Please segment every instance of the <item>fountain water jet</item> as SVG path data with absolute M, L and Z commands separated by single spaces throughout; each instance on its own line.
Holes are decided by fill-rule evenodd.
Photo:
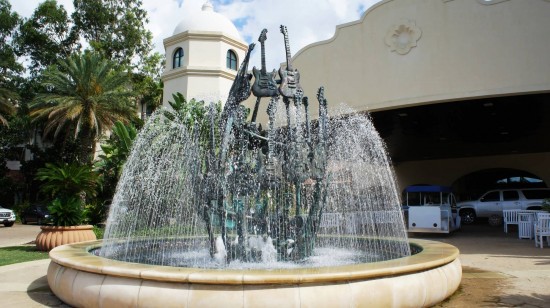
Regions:
M 268 90 L 274 88 L 273 75 L 255 69 L 255 94 L 258 98 L 251 122 L 245 122 L 246 110 L 239 104 L 250 95 L 250 79 L 246 72 L 252 44 L 240 68 L 222 113 L 212 105 L 201 121 L 189 122 L 177 112 L 165 111 L 157 112 L 140 132 L 119 182 L 109 218 L 104 242 L 64 246 L 51 252 L 52 261 L 48 274 L 49 287 L 64 301 L 75 306 L 147 305 L 204 306 L 279 306 L 284 305 L 347 306 L 370 302 L 400 306 L 427 306 L 442 300 L 454 292 L 460 281 L 461 272 L 457 249 L 448 245 L 423 241 L 413 244 L 408 243 L 392 171 L 382 141 L 367 116 L 347 112 L 347 116 L 329 118 L 323 87 L 318 90 L 319 116 L 316 122 L 310 120 L 309 103 L 299 84 L 299 73 L 290 66 L 287 30 L 282 27 L 287 53 L 287 68 L 279 71 L 281 99 Z M 262 96 L 271 96 L 268 107 L 269 127 L 265 132 L 254 122 Z M 155 297 L 157 291 L 166 294 L 166 298 Z

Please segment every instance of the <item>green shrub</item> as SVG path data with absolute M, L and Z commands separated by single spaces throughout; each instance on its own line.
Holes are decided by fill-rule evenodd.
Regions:
M 96 201 L 85 205 L 84 212 L 84 219 L 85 223 L 93 225 L 97 225 L 105 222 L 109 209 L 109 205 L 104 203 L 99 202 L 99 200 L 94 200 Z
M 40 189 L 43 192 L 55 198 L 63 198 L 83 195 L 88 198 L 96 196 L 97 180 L 98 175 L 93 170 L 90 165 L 66 164 L 55 164 L 47 163 L 45 167 L 38 170 L 35 178 L 42 181 Z
M 82 199 L 75 197 L 68 197 L 62 199 L 58 198 L 52 201 L 52 203 L 48 206 L 48 210 L 53 223 L 56 226 L 75 226 L 80 225 L 83 221 L 84 217 L 83 212 Z
M 97 226 L 93 226 L 93 231 L 96 236 L 97 239 L 103 239 L 104 234 L 105 230 L 105 228 Z

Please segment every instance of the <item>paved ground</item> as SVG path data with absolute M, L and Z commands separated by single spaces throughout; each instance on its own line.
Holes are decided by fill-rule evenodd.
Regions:
M 0 247 L 14 246 L 26 244 L 35 240 L 40 231 L 40 225 L 30 225 L 15 224 L 11 227 L 5 227 L 4 225 L 0 225 Z
M 550 248 L 535 248 L 533 240 L 521 240 L 517 238 L 517 231 L 513 229 L 509 234 L 505 234 L 501 228 L 480 224 L 472 226 L 464 226 L 463 230 L 449 236 L 435 235 L 411 235 L 415 237 L 446 242 L 457 246 L 461 252 L 460 258 L 463 265 L 463 279 L 459 290 L 449 299 L 437 307 L 550 307 Z M 49 261 L 43 260 L 0 267 L 0 307 L 67 307 L 50 292 L 45 276 Z M 38 226 L 28 226 L 16 225 L 11 228 L 0 228 L 0 247 L 13 245 L 8 243 L 27 243 L 33 241 L 38 231 Z
M 491 227 L 486 224 L 479 224 L 471 226 L 464 226 L 461 231 L 448 236 L 434 235 L 412 235 L 415 237 L 446 242 L 456 246 L 460 251 L 460 257 L 463 267 L 463 278 L 460 288 L 451 299 L 439 306 L 443 307 L 550 307 L 550 248 L 546 246 L 542 249 L 534 247 L 534 240 L 518 239 L 517 228 L 512 227 L 508 234 L 504 233 L 502 227 Z

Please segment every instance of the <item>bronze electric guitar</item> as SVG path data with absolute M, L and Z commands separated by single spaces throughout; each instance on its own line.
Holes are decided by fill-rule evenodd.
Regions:
M 302 89 L 299 83 L 300 75 L 298 70 L 292 68 L 290 60 L 291 58 L 288 35 L 286 26 L 281 25 L 280 28 L 281 32 L 284 36 L 286 52 L 286 61 L 287 65 L 286 69 L 279 68 L 279 73 L 281 80 L 279 88 L 279 93 L 287 98 L 294 98 L 294 96 L 297 92 L 298 89 Z
M 235 79 L 233 83 L 229 92 L 229 96 L 228 100 L 235 100 L 227 103 L 233 104 L 237 104 L 245 100 L 250 96 L 251 92 L 251 88 L 250 81 L 252 76 L 247 73 L 250 55 L 255 46 L 255 43 L 250 44 L 244 59 L 238 71 Z
M 267 38 L 266 35 L 268 29 L 263 29 L 258 40 L 261 44 L 261 69 L 259 70 L 255 67 L 253 67 L 253 74 L 255 78 L 254 84 L 252 86 L 252 90 L 253 94 L 257 97 L 267 97 L 278 96 L 277 84 L 275 79 L 276 75 L 276 71 L 274 68 L 273 72 L 266 72 L 265 55 L 265 48 L 264 43 Z

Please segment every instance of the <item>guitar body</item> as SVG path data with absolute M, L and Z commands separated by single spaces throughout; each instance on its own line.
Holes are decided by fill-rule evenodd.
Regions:
M 279 88 L 279 93 L 283 96 L 287 98 L 294 98 L 298 90 L 303 90 L 299 82 L 300 75 L 297 69 L 290 70 L 279 68 L 279 74 L 281 81 Z
M 227 108 L 237 104 L 245 100 L 250 96 L 251 92 L 251 81 L 252 75 L 247 73 L 248 64 L 250 57 L 250 55 L 255 46 L 255 43 L 250 44 L 246 54 L 234 80 L 228 95 L 228 104 L 223 108 Z
M 247 74 L 244 76 L 237 82 L 236 87 L 234 94 L 234 96 L 236 99 L 236 103 L 239 103 L 247 99 L 251 94 L 251 85 L 250 81 L 252 76 L 249 74 Z
M 279 93 L 277 88 L 277 84 L 275 78 L 276 74 L 276 70 L 273 70 L 273 72 L 267 73 L 262 73 L 262 70 L 253 67 L 253 73 L 255 80 L 252 86 L 252 90 L 253 94 L 257 97 L 267 97 L 278 96 Z

